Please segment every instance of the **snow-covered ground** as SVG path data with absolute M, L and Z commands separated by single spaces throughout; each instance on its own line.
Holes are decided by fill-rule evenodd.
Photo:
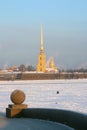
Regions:
M 24 103 L 28 104 L 29 107 L 38 108 L 44 107 L 42 108 L 52 108 L 65 109 L 69 110 L 78 111 L 83 113 L 87 113 L 87 79 L 79 79 L 77 80 L 39 80 L 21 81 L 0 81 L 0 112 L 5 112 L 6 107 L 8 107 L 8 104 L 11 104 L 10 97 L 11 92 L 16 89 L 19 89 L 24 91 L 26 95 L 26 99 Z M 58 95 L 57 92 L 57 91 L 59 91 Z
M 83 113 L 87 113 L 87 79 L 83 79 L 83 80 L 78 79 L 78 80 L 42 80 L 32 81 L 0 81 L 0 130 L 20 130 L 18 129 L 25 130 L 49 130 L 47 129 L 54 130 L 58 130 L 56 129 L 63 130 L 74 130 L 74 129 L 59 123 L 35 119 L 26 119 L 22 118 L 16 119 L 18 118 L 11 119 L 7 119 L 5 116 L 5 110 L 7 106 L 8 108 L 8 104 L 11 104 L 10 97 L 11 92 L 15 90 L 15 89 L 19 89 L 24 91 L 26 95 L 26 98 L 25 103 L 28 104 L 29 107 L 39 108 L 43 107 L 44 108 L 53 108 L 64 109 L 82 112 Z M 58 91 L 59 93 L 56 92 Z

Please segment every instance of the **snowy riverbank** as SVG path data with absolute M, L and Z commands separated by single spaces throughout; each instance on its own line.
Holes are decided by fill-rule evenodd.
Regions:
M 87 79 L 79 79 L 77 80 L 37 80 L 31 81 L 33 80 L 27 81 L 0 81 L 0 110 L 1 112 L 5 112 L 5 108 L 11 103 L 10 99 L 10 95 L 13 90 L 18 89 L 23 90 L 25 92 L 26 96 L 25 104 L 26 102 L 29 106 L 30 107 L 34 107 L 52 108 L 65 109 L 87 113 Z M 57 90 L 60 93 L 58 94 L 57 95 Z

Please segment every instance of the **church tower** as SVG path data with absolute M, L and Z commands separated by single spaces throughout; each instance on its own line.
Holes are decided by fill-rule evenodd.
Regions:
M 49 61 L 49 65 L 50 71 L 54 72 L 58 72 L 58 68 L 55 66 L 54 59 L 51 57 Z
M 38 56 L 38 61 L 37 68 L 37 72 L 46 72 L 46 56 L 44 52 L 43 39 L 43 30 L 41 25 L 40 34 L 40 54 Z

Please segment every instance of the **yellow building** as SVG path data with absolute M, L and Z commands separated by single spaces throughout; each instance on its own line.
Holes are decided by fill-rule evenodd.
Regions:
M 13 66 L 9 68 L 8 67 L 8 71 L 17 71 L 18 69 L 19 68 L 15 65 Z
M 56 66 L 55 67 L 54 59 L 51 57 L 49 61 L 49 70 L 54 72 L 58 72 L 58 70 Z
M 40 54 L 38 56 L 38 61 L 37 68 L 37 72 L 46 72 L 46 56 L 44 52 L 43 39 L 43 30 L 41 25 L 40 36 Z
M 54 72 L 54 73 L 58 72 L 58 70 L 56 66 L 55 65 L 53 58 L 51 57 L 49 61 L 49 66 L 47 69 L 46 60 L 46 54 L 44 52 L 43 39 L 43 32 L 42 27 L 41 25 L 40 36 L 40 52 L 38 56 L 38 62 L 36 70 L 38 72 Z

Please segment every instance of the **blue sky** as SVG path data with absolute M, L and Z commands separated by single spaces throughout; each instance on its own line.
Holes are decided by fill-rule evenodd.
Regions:
M 80 67 L 87 66 L 87 0 L 3 0 L 1 1 L 0 2 L 0 67 L 16 65 L 25 64 L 29 64 L 36 65 L 37 63 L 37 57 L 39 53 L 40 39 L 40 27 L 41 23 L 43 25 L 44 35 L 44 42 L 45 52 L 47 56 L 47 62 L 51 56 L 53 56 L 57 67 L 68 69 L 66 68 L 76 68 Z

